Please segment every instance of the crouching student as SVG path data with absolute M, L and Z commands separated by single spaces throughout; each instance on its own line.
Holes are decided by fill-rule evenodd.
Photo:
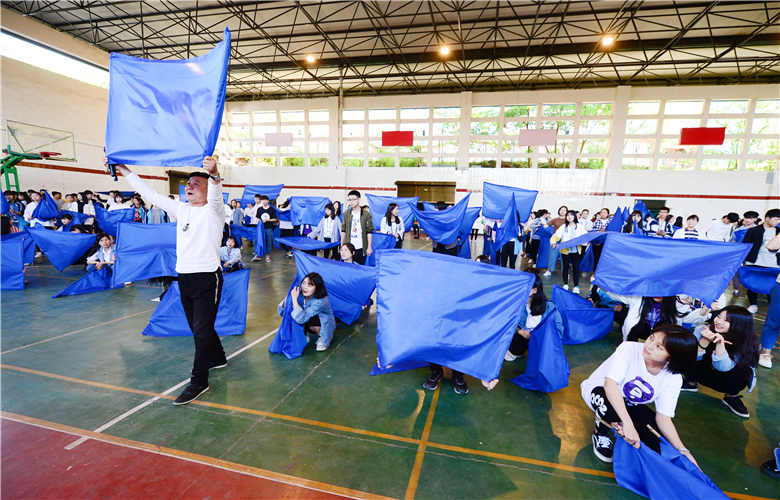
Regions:
M 673 446 L 695 464 L 695 460 L 680 438 L 672 420 L 683 381 L 682 374 L 691 372 L 696 362 L 697 343 L 694 335 L 678 325 L 663 324 L 655 327 L 645 343 L 627 341 L 620 344 L 612 355 L 599 366 L 580 386 L 582 398 L 597 417 L 592 439 L 593 449 L 595 456 L 605 462 L 612 462 L 614 442 L 610 428 L 601 421 L 609 424 L 632 446 L 639 448 L 641 442 L 660 453 L 660 440 L 648 429 L 648 425 L 657 431 Z M 648 406 L 654 402 L 656 412 Z
M 316 342 L 316 351 L 323 351 L 327 350 L 333 338 L 336 322 L 327 294 L 323 278 L 317 273 L 312 272 L 305 276 L 299 287 L 294 287 L 290 293 L 290 297 L 293 301 L 292 319 L 297 323 L 303 325 L 305 335 L 313 334 L 320 336 Z M 280 316 L 283 312 L 286 298 L 277 306 Z M 303 307 L 299 304 L 298 298 L 301 293 L 304 299 Z
M 731 305 L 715 313 L 711 321 L 696 328 L 694 333 L 698 340 L 698 351 L 695 369 L 683 384 L 683 390 L 698 391 L 698 383 L 725 394 L 721 401 L 735 414 L 744 418 L 749 418 L 749 413 L 743 402 L 739 393 L 751 386 L 755 376 L 753 372 L 758 362 L 759 346 L 754 332 L 752 316 L 745 307 Z
M 530 338 L 534 330 L 548 315 L 552 314 L 558 334 L 562 339 L 564 331 L 562 317 L 553 302 L 548 300 L 544 292 L 542 279 L 537 275 L 535 281 L 530 293 L 527 304 L 523 307 L 517 329 L 509 348 L 504 359 L 510 362 L 515 360 L 527 352 Z
M 221 247 L 220 252 L 220 261 L 224 273 L 240 270 L 243 266 L 241 260 L 241 251 L 236 238 L 230 235 L 226 240 L 225 246 Z
M 115 261 L 115 248 L 109 235 L 104 233 L 98 236 L 98 250 L 87 259 L 87 271 L 101 270 L 105 266 L 112 268 Z

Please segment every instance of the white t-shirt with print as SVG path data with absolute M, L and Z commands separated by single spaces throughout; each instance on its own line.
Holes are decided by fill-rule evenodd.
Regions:
M 351 219 L 350 241 L 357 251 L 363 248 L 362 229 L 360 222 L 360 212 L 357 216 L 353 211 Z
M 678 374 L 673 374 L 665 368 L 655 375 L 651 374 L 647 369 L 642 353 L 643 343 L 623 341 L 618 347 L 615 352 L 600 365 L 586 380 L 581 383 L 581 395 L 591 409 L 590 396 L 593 389 L 599 386 L 603 386 L 607 377 L 615 381 L 628 404 L 644 404 L 655 403 L 656 411 L 670 418 L 674 417 L 677 402 L 682 384 L 682 376 Z

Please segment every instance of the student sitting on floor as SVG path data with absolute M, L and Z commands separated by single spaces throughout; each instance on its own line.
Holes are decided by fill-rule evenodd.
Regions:
M 505 361 L 513 361 L 527 352 L 530 338 L 533 331 L 548 315 L 552 314 L 559 336 L 563 339 L 563 322 L 560 314 L 553 302 L 548 300 L 544 292 L 542 279 L 537 275 L 526 305 L 522 310 L 518 326 L 509 348 L 505 356 Z
M 624 342 L 619 345 L 614 353 L 597 368 L 581 385 L 581 396 L 597 418 L 592 438 L 594 454 L 603 462 L 611 462 L 614 444 L 610 424 L 632 446 L 639 449 L 640 441 L 659 453 L 660 440 L 648 429 L 648 425 L 659 431 L 670 444 L 695 464 L 695 459 L 679 437 L 673 421 L 682 381 L 682 374 L 690 373 L 696 362 L 696 337 L 680 326 L 665 324 L 656 327 L 644 343 Z M 649 403 L 655 403 L 656 412 L 649 408 Z
M 109 235 L 104 233 L 99 235 L 98 240 L 99 249 L 86 260 L 88 271 L 99 270 L 106 266 L 112 267 L 115 260 L 115 249 L 112 241 Z
M 615 301 L 625 304 L 628 310 L 622 328 L 623 340 L 634 341 L 647 338 L 655 325 L 667 323 L 672 324 L 680 324 L 680 320 L 676 306 L 676 296 L 658 297 L 650 297 L 619 295 L 606 291 L 607 295 Z
M 323 279 L 319 274 L 313 272 L 305 276 L 301 283 L 300 287 L 294 287 L 290 293 L 293 303 L 292 320 L 304 326 L 304 333 L 320 335 L 316 345 L 316 351 L 323 351 L 327 350 L 333 338 L 336 322 L 331 306 L 327 297 L 327 293 Z M 286 298 L 278 306 L 278 311 L 281 316 L 284 309 Z M 298 297 L 302 293 L 305 300 L 302 308 L 298 301 Z
M 683 385 L 683 391 L 698 391 L 698 383 L 725 394 L 722 401 L 734 414 L 748 419 L 749 413 L 742 401 L 739 393 L 752 385 L 755 376 L 754 371 L 758 361 L 759 347 L 754 331 L 752 315 L 744 307 L 732 305 L 717 312 L 711 321 L 696 328 L 694 332 L 699 342 L 696 367 Z
M 220 252 L 220 260 L 223 271 L 226 273 L 239 270 L 243 267 L 241 260 L 241 251 L 236 238 L 230 235 L 226 240 L 225 246 L 221 247 Z

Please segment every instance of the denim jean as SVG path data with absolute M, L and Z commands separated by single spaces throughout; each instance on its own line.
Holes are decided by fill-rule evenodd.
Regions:
M 557 247 L 555 248 L 551 248 L 550 251 L 549 261 L 547 270 L 551 273 L 555 272 L 557 265 L 557 263 L 560 257 L 560 253 Z
M 265 254 L 269 256 L 273 248 L 274 236 L 273 231 L 274 233 L 273 227 L 264 229 L 265 237 Z
M 761 334 L 761 344 L 764 349 L 772 349 L 776 343 L 780 329 L 780 283 L 775 283 L 770 292 L 770 302 L 765 321 Z

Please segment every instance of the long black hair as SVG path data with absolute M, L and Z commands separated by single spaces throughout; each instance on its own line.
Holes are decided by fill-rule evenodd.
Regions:
M 755 367 L 758 361 L 759 353 L 759 344 L 755 335 L 753 317 L 746 308 L 736 305 L 729 305 L 718 311 L 713 312 L 712 316 L 709 322 L 710 328 L 714 333 L 714 318 L 722 312 L 725 312 L 729 323 L 729 330 L 722 336 L 732 344 L 724 344 L 729 355 L 736 363 L 740 368 L 751 367 Z M 714 345 L 710 344 L 708 350 L 714 349 Z
M 547 298 L 544 291 L 542 278 L 537 274 L 535 274 L 535 280 L 532 289 L 536 291 L 530 296 L 530 302 L 529 307 L 531 315 L 535 316 L 543 314 L 546 310 L 547 302 Z
M 331 219 L 335 219 L 336 217 L 335 207 L 334 207 L 333 203 L 327 203 L 324 208 L 327 210 L 330 210 L 330 217 Z
M 568 227 L 569 225 L 568 217 L 570 213 L 573 217 L 573 218 L 572 224 L 576 227 L 578 223 L 577 213 L 575 211 L 571 210 L 567 210 L 567 211 L 564 217 L 564 225 Z
M 643 297 L 640 312 L 640 317 L 638 323 L 634 325 L 628 335 L 628 340 L 646 339 L 654 329 L 647 321 L 647 316 L 653 308 L 655 302 L 653 297 Z M 667 296 L 662 298 L 660 316 L 655 325 L 668 324 L 675 324 L 679 316 L 676 306 L 676 296 Z
M 393 210 L 399 206 L 395 203 L 390 203 L 387 208 L 385 215 L 385 218 L 388 225 L 392 225 L 394 223 L 400 223 L 400 218 L 397 216 L 393 216 L 392 213 Z
M 314 285 L 315 289 L 312 295 L 313 298 L 322 298 L 327 297 L 327 291 L 325 286 L 324 281 L 320 274 L 315 272 L 311 272 L 304 277 L 304 280 L 307 279 Z
M 666 323 L 657 325 L 652 331 L 654 333 L 660 331 L 665 334 L 663 343 L 664 347 L 669 354 L 669 357 L 666 368 L 673 373 L 690 374 L 693 370 L 696 364 L 698 348 L 698 340 L 690 331 L 679 325 Z

